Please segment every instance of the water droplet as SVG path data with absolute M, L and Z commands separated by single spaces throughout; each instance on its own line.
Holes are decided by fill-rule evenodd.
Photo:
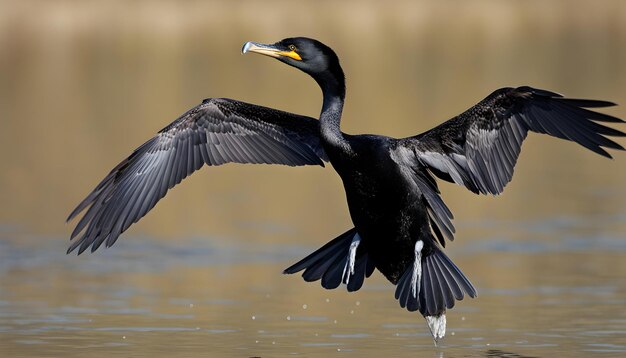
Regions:
M 259 341 L 257 340 L 255 340 L 255 343 L 259 343 Z
M 286 318 L 288 321 L 292 319 L 290 318 L 292 317 L 288 316 Z
M 351 309 L 350 314 L 354 314 L 354 310 L 352 310 Z
M 337 320 L 333 320 L 335 321 L 332 323 L 337 324 Z
M 302 307 L 303 309 L 307 309 L 308 305 L 307 307 L 307 304 L 303 304 Z
M 126 336 L 122 336 L 122 339 L 126 339 Z
M 194 304 L 190 303 L 192 304 L 189 304 L 189 307 L 192 308 L 194 307 Z
M 272 341 L 272 345 L 275 345 L 277 343 L 274 341 Z
M 254 315 L 251 317 L 253 321 L 254 319 L 255 321 L 256 317 Z
M 328 303 L 330 302 L 330 299 L 328 298 L 327 297 L 325 301 Z
M 451 331 L 451 335 L 454 336 L 455 334 L 454 330 L 452 333 Z
M 460 318 L 462 319 L 460 320 L 465 321 L 466 318 L 464 316 Z
M 337 351 L 340 352 L 342 350 L 339 348 L 337 348 Z
M 355 303 L 357 307 L 358 306 L 360 305 L 360 301 L 356 301 Z

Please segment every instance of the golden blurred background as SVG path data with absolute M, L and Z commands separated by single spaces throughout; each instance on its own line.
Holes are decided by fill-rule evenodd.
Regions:
M 64 224 L 65 217 L 113 166 L 171 121 L 206 97 L 226 97 L 317 117 L 322 97 L 314 82 L 303 73 L 264 57 L 239 54 L 245 41 L 272 42 L 291 36 L 316 37 L 337 51 L 346 74 L 348 90 L 342 129 L 350 133 L 376 133 L 400 137 L 417 134 L 467 109 L 499 87 L 529 85 L 562 93 L 571 97 L 602 99 L 622 104 L 605 112 L 626 119 L 626 2 L 618 0 L 506 1 L 230 1 L 0 1 L 0 225 L 15 234 L 0 234 L 0 240 L 14 240 L 25 234 L 53 242 L 46 247 L 64 253 L 73 224 Z M 313 249 L 351 227 L 341 181 L 331 168 L 234 165 L 204 168 L 177 187 L 108 251 L 123 250 L 129 241 L 143 237 L 188 245 L 188 237 L 210 238 L 260 249 L 265 244 L 294 244 Z M 501 197 L 479 197 L 451 184 L 441 184 L 444 198 L 456 216 L 457 240 L 448 247 L 452 256 L 467 252 L 488 233 L 523 246 L 528 238 L 524 223 L 563 218 L 587 218 L 584 235 L 595 236 L 626 234 L 623 218 L 626 211 L 626 154 L 613 151 L 615 160 L 607 160 L 570 143 L 533 134 L 527 139 L 512 182 Z M 578 255 L 549 262 L 525 256 L 500 258 L 499 265 L 515 267 L 504 274 L 490 266 L 486 253 L 454 260 L 484 288 L 528 287 L 542 282 L 544 270 L 575 270 L 582 256 Z M 197 280 L 208 280 L 229 292 L 240 290 L 199 268 L 191 274 L 129 279 L 136 286 L 156 288 L 162 295 L 195 294 Z M 252 279 L 273 288 L 281 281 L 280 293 L 300 301 L 329 294 L 316 285 L 285 279 L 272 270 L 251 272 Z M 88 295 L 59 276 L 56 289 L 38 294 L 50 294 L 59 305 L 67 300 L 67 292 Z M 626 272 L 623 251 L 610 264 L 597 255 L 591 259 L 596 271 Z M 372 280 L 386 289 L 388 311 L 376 311 L 377 317 L 406 314 L 393 305 L 391 289 L 380 277 Z M 585 284 L 592 285 L 595 277 L 584 277 Z M 235 268 L 244 278 L 245 265 Z M 93 255 L 77 261 L 84 266 Z M 615 293 L 623 296 L 623 284 Z M 90 276 L 72 272 L 85 280 Z
M 340 57 L 347 76 L 348 92 L 343 127 L 346 132 L 407 136 L 417 134 L 465 110 L 495 89 L 504 86 L 531 85 L 578 97 L 605 99 L 626 105 L 626 3 L 619 1 L 524 1 L 443 1 L 345 2 L 235 1 L 181 2 L 169 1 L 3 1 L 0 6 L 0 156 L 3 166 L 0 182 L 0 220 L 42 233 L 67 234 L 71 228 L 63 224 L 66 215 L 118 161 L 179 115 L 206 97 L 229 97 L 317 117 L 321 101 L 319 89 L 305 74 L 264 58 L 239 55 L 244 41 L 270 42 L 296 35 L 318 38 L 333 47 Z M 319 242 L 350 226 L 340 179 L 329 169 L 230 165 L 199 172 L 169 194 L 143 221 L 129 232 L 169 237 L 194 234 L 230 234 L 248 240 L 278 240 L 251 228 L 255 222 L 294 226 L 301 240 Z M 549 211 L 592 212 L 603 204 L 580 199 L 580 191 L 625 182 L 626 168 L 619 152 L 615 161 L 607 161 L 573 145 L 532 135 L 524 149 L 513 181 L 501 199 L 478 198 L 450 185 L 444 185 L 445 198 L 460 220 L 517 215 L 542 215 Z M 607 110 L 610 114 L 626 117 L 625 106 Z

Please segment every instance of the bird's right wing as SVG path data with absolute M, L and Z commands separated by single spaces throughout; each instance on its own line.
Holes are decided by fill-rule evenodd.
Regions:
M 67 253 L 79 248 L 79 254 L 89 247 L 94 251 L 105 241 L 107 247 L 112 246 L 122 232 L 145 215 L 169 190 L 183 179 L 204 165 L 219 165 L 231 162 L 238 163 L 254 163 L 281 164 L 293 166 L 308 165 L 322 165 L 327 158 L 320 142 L 318 120 L 311 118 L 228 99 L 206 99 L 203 103 L 184 114 L 134 151 L 131 155 L 116 166 L 74 210 L 68 217 L 68 222 L 86 209 L 70 237 L 74 240 Z

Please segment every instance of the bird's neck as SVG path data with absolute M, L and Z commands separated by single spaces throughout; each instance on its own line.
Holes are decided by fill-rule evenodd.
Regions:
M 333 79 L 329 81 L 318 81 L 323 93 L 323 104 L 320 116 L 321 137 L 326 145 L 345 152 L 350 151 L 349 144 L 340 129 L 340 125 L 345 95 L 345 86 L 342 78 L 341 81 Z

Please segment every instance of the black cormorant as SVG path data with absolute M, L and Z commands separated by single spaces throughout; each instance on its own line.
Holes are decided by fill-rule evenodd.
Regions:
M 241 52 L 254 52 L 273 57 L 310 75 L 321 86 L 323 103 L 319 120 L 229 99 L 207 99 L 163 129 L 114 168 L 78 206 L 69 216 L 68 221 L 86 210 L 70 237 L 74 240 L 67 253 L 77 249 L 79 254 L 90 247 L 93 252 L 102 244 L 110 247 L 128 227 L 146 214 L 174 185 L 204 165 L 218 165 L 230 162 L 299 165 L 322 165 L 329 160 L 342 179 L 354 227 L 286 270 L 285 274 L 303 271 L 305 281 L 321 280 L 322 287 L 333 289 L 344 283 L 349 291 L 357 291 L 376 268 L 396 287 L 395 296 L 409 311 L 419 310 L 426 319 L 435 341 L 445 335 L 445 311 L 466 295 L 476 297 L 476 290 L 460 270 L 442 251 L 446 239 L 453 240 L 452 213 L 441 199 L 435 177 L 464 186 L 474 193 L 499 194 L 510 180 L 524 139 L 530 130 L 573 141 L 605 157 L 611 157 L 602 147 L 624 150 L 606 136 L 625 136 L 622 132 L 603 125 L 598 122 L 624 122 L 617 118 L 586 109 L 614 105 L 604 101 L 565 98 L 554 92 L 528 87 L 498 89 L 469 110 L 422 134 L 400 139 L 377 135 L 348 135 L 339 130 L 345 94 L 344 75 L 336 53 L 321 42 L 306 38 L 288 38 L 271 45 L 247 42 Z

